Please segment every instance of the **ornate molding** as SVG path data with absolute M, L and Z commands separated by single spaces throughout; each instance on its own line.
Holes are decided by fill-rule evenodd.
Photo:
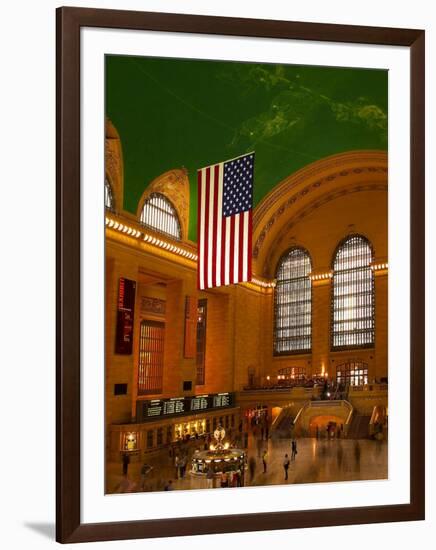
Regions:
M 290 196 L 285 202 L 280 205 L 270 217 L 268 221 L 264 226 L 253 247 L 253 257 L 257 258 L 260 250 L 268 233 L 277 221 L 285 212 L 288 209 L 310 193 L 322 187 L 339 179 L 354 175 L 371 174 L 380 173 L 387 174 L 387 167 L 368 167 L 354 168 L 351 170 L 344 170 L 331 174 L 312 183 Z M 289 189 L 282 189 L 278 195 L 283 195 L 289 191 Z M 272 203 L 272 198 L 267 195 L 268 201 Z M 359 191 L 366 190 L 356 188 L 355 191 Z M 280 196 L 275 196 L 274 199 L 277 200 Z M 387 190 L 387 183 L 383 185 Z M 345 189 L 343 194 L 348 193 Z
M 123 207 L 123 162 L 121 142 L 117 131 L 112 122 L 106 117 L 105 128 L 105 176 L 109 179 L 114 197 L 115 207 L 115 211 L 121 211 Z
M 264 264 L 263 275 L 268 277 L 268 266 L 270 266 L 272 257 L 275 250 L 279 249 L 282 242 L 286 235 L 291 231 L 293 227 L 317 209 L 334 200 L 344 196 L 360 192 L 375 191 L 387 191 L 388 187 L 387 184 L 379 183 L 361 183 L 350 187 L 344 187 L 330 193 L 323 195 L 308 204 L 295 213 L 287 224 L 282 227 L 281 233 L 275 241 L 276 245 L 273 250 L 270 251 L 265 260 Z
M 164 316 L 166 311 L 166 301 L 161 299 L 151 297 L 141 296 L 140 311 L 143 313 L 151 313 L 157 315 Z
M 339 174 L 343 176 L 349 175 L 351 170 L 358 175 L 366 167 L 372 172 L 382 171 L 387 173 L 387 153 L 382 151 L 374 151 L 353 151 L 330 156 L 310 164 L 297 171 L 275 186 L 266 196 L 256 208 L 253 215 L 253 226 L 256 228 L 269 209 L 291 190 L 300 184 L 314 177 L 319 180 L 316 183 L 318 188 L 324 180 L 332 181 Z

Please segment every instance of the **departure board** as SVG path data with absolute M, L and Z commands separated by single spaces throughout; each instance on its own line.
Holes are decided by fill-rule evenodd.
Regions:
M 234 406 L 234 393 L 220 393 L 218 394 L 209 394 L 187 397 L 176 397 L 167 399 L 141 400 L 137 400 L 137 422 L 144 422 L 148 420 L 155 420 L 162 417 L 170 417 L 218 409 L 226 408 Z

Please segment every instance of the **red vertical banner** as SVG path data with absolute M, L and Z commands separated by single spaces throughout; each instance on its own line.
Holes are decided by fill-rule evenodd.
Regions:
M 128 355 L 132 354 L 133 344 L 134 309 L 135 301 L 136 282 L 125 278 L 121 277 L 119 281 L 117 311 L 115 353 L 119 354 Z

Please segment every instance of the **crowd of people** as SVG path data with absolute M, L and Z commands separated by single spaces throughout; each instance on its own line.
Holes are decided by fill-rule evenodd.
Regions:
M 283 480 L 289 482 L 289 473 L 297 460 L 298 450 L 298 442 L 292 431 L 288 441 L 289 447 L 284 446 L 282 458 L 278 462 L 276 454 L 269 456 L 275 446 L 271 446 L 270 421 L 266 410 L 260 410 L 241 420 L 236 428 L 228 430 L 226 438 L 231 447 L 240 448 L 246 451 L 246 467 L 242 470 L 213 471 L 210 467 L 205 471 L 206 487 L 213 488 L 240 487 L 246 485 L 262 485 L 272 477 L 277 479 L 278 468 L 283 468 Z M 141 465 L 139 482 L 133 486 L 127 475 L 130 461 L 127 452 L 123 457 L 122 469 L 123 479 L 118 488 L 118 492 L 161 490 L 169 491 L 180 486 L 180 481 L 187 478 L 192 458 L 196 452 L 208 450 L 213 442 L 212 434 L 204 434 L 195 438 L 183 439 L 169 446 L 167 458 L 161 456 L 159 466 L 154 467 L 145 462 Z M 316 451 L 323 462 L 323 454 L 330 452 L 327 444 L 330 439 L 340 440 L 344 437 L 342 424 L 331 423 L 323 429 L 316 427 L 316 438 L 320 440 Z M 360 471 L 360 443 L 356 441 L 353 452 L 355 471 Z M 343 467 L 344 458 L 342 445 L 336 447 L 337 455 L 337 465 L 339 469 Z M 173 472 L 165 481 L 161 476 Z

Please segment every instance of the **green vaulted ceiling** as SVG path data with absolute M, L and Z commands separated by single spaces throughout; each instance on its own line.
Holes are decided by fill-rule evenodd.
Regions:
M 191 200 L 189 238 L 196 240 L 197 169 L 254 150 L 256 154 L 254 204 L 258 203 L 273 186 L 303 166 L 332 154 L 358 149 L 387 149 L 387 126 L 388 76 L 387 71 L 307 66 L 279 65 L 116 56 L 107 56 L 106 61 L 106 113 L 118 130 L 122 144 L 124 163 L 124 208 L 134 214 L 144 189 L 155 177 L 173 168 L 186 167 L 190 178 Z

